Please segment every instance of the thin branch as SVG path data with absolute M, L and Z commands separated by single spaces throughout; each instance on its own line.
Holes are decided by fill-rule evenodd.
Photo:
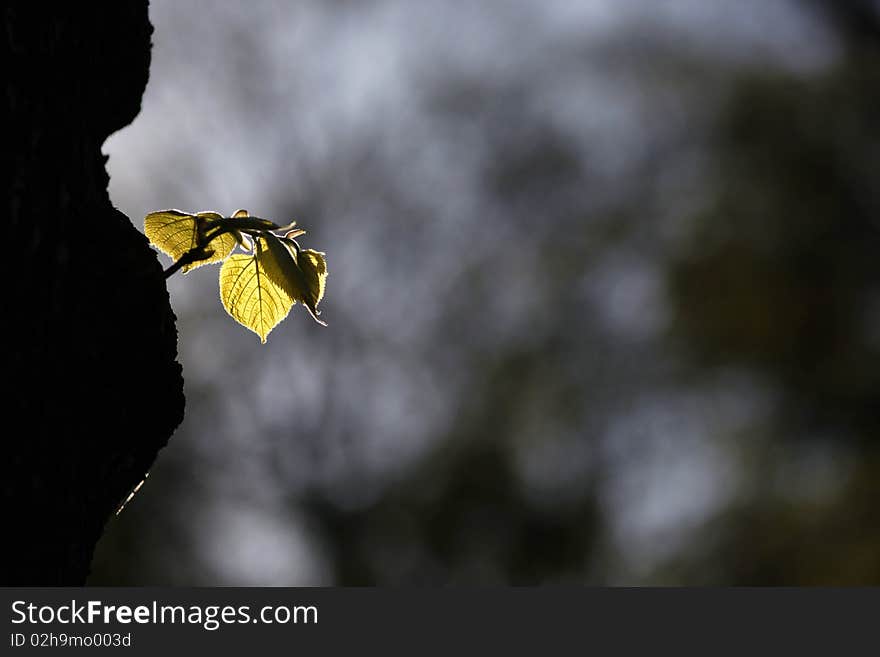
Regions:
M 174 263 L 164 270 L 164 277 L 167 279 L 183 267 L 196 262 L 210 258 L 214 254 L 214 250 L 210 249 L 206 249 L 201 245 L 189 250 Z

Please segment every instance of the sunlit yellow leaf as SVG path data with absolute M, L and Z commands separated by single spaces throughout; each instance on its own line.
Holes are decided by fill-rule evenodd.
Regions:
M 309 287 L 309 296 L 306 303 L 314 311 L 318 303 L 322 300 L 324 293 L 327 274 L 327 269 L 325 255 L 323 252 L 319 252 L 309 249 L 301 251 L 297 259 L 297 262 L 304 275 Z
M 220 273 L 220 298 L 228 313 L 237 321 L 257 334 L 264 344 L 268 335 L 288 314 L 297 301 L 302 302 L 316 321 L 323 325 L 317 307 L 323 296 L 327 271 L 324 254 L 313 250 L 302 250 L 292 238 L 305 234 L 304 230 L 295 228 L 295 220 L 285 226 L 251 215 L 245 210 L 237 210 L 229 218 L 215 212 L 188 213 L 177 210 L 152 212 L 145 217 L 145 232 L 152 243 L 176 261 L 165 270 L 166 278 L 180 269 L 185 272 L 205 264 L 224 260 Z M 237 243 L 249 255 L 231 255 Z M 280 238 L 273 231 L 285 234 Z
M 167 210 L 150 213 L 146 216 L 144 222 L 144 231 L 149 240 L 164 253 L 176 260 L 198 245 L 200 237 L 203 241 L 209 235 L 216 221 L 224 218 L 220 214 L 213 212 L 201 212 L 194 215 L 176 210 Z M 215 251 L 210 257 L 192 263 L 181 268 L 184 273 L 203 265 L 220 261 L 227 257 L 236 245 L 235 235 L 225 233 L 213 239 L 205 248 Z
M 144 231 L 149 240 L 159 249 L 176 260 L 196 244 L 197 222 L 195 215 L 174 210 L 166 210 L 147 214 L 144 220 Z
M 316 316 L 320 313 L 316 306 L 323 296 L 327 272 L 324 254 L 310 250 L 303 250 L 298 257 L 294 249 L 273 235 L 267 234 L 259 240 L 266 246 L 266 269 L 268 276 L 294 300 L 304 304 L 313 318 L 319 323 L 325 326 L 327 325 Z
M 297 266 L 295 252 L 286 244 L 272 234 L 264 234 L 260 239 L 261 244 L 265 249 L 266 253 L 264 257 L 267 267 L 267 273 L 275 283 L 285 289 L 294 300 L 303 300 L 307 292 L 307 284 L 303 275 Z
M 237 321 L 260 336 L 264 344 L 269 332 L 286 317 L 295 302 L 286 291 L 272 281 L 267 274 L 267 263 L 270 268 L 275 266 L 274 262 L 267 262 L 266 251 L 263 240 L 257 240 L 252 255 L 236 254 L 229 257 L 223 263 L 220 273 L 220 294 L 222 302 L 228 313 Z

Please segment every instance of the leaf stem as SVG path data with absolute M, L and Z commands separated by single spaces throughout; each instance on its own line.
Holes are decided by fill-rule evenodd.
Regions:
M 212 232 L 205 233 L 200 239 L 203 243 L 199 244 L 188 251 L 175 262 L 164 270 L 164 277 L 167 279 L 185 266 L 210 257 L 214 254 L 214 249 L 206 249 L 207 245 L 220 236 L 228 232 L 232 232 L 233 229 L 227 226 L 220 225 Z M 248 235 L 256 242 L 260 235 L 272 232 L 268 230 L 249 228 L 238 228 L 240 232 Z M 278 238 L 293 245 L 299 254 L 300 248 L 298 244 L 295 240 L 287 238 Z
M 198 246 L 189 250 L 170 266 L 164 270 L 164 278 L 168 278 L 185 266 L 210 257 L 215 253 L 212 249 L 205 249 L 204 246 Z

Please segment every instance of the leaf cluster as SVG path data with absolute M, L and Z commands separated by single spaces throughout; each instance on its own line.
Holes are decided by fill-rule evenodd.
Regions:
M 283 320 L 298 301 L 319 324 L 327 325 L 317 317 L 320 313 L 317 307 L 324 294 L 327 269 L 324 253 L 301 248 L 295 238 L 305 234 L 304 230 L 295 228 L 296 222 L 281 226 L 271 221 L 249 215 L 246 210 L 238 210 L 229 218 L 212 211 L 189 213 L 171 209 L 149 213 L 144 220 L 145 233 L 152 244 L 176 261 L 165 272 L 167 277 L 180 270 L 186 273 L 203 265 L 222 262 L 219 278 L 220 296 L 224 307 L 234 319 L 257 334 L 264 344 L 270 331 Z M 233 253 L 237 246 L 241 253 Z

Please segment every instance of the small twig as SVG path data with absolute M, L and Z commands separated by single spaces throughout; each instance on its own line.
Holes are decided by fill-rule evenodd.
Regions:
M 209 258 L 214 254 L 214 250 L 210 249 L 206 249 L 201 245 L 189 250 L 174 263 L 164 270 L 164 277 L 167 279 L 183 267 L 196 262 Z

